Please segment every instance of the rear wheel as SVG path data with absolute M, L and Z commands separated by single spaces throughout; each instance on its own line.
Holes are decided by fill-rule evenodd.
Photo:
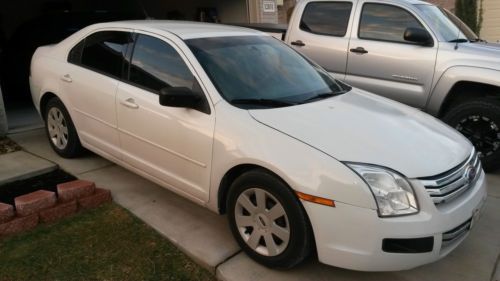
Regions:
M 231 186 L 228 197 L 228 217 L 231 230 L 242 249 L 254 260 L 266 266 L 273 268 L 290 268 L 300 263 L 310 254 L 312 246 L 312 232 L 306 215 L 298 199 L 288 186 L 275 176 L 262 170 L 252 170 L 240 176 Z
M 45 109 L 45 116 L 44 116 L 47 134 L 50 143 L 54 151 L 62 157 L 67 158 L 73 158 L 81 155 L 84 150 L 81 145 L 75 128 L 67 110 L 59 98 L 53 96 L 47 103 Z
M 444 121 L 459 131 L 470 140 L 480 154 L 484 169 L 489 172 L 496 170 L 500 167 L 500 102 L 495 100 L 483 99 L 476 99 L 457 105 L 447 112 L 443 118 Z

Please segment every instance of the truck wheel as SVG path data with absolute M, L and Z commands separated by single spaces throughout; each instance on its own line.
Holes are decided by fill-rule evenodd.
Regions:
M 254 260 L 268 267 L 285 269 L 290 268 L 300 263 L 311 253 L 313 236 L 308 219 L 299 200 L 286 184 L 279 179 L 263 170 L 256 169 L 245 173 L 235 180 L 229 190 L 227 205 L 229 225 L 233 234 L 241 248 Z
M 443 120 L 451 126 L 456 129 L 469 139 L 476 148 L 479 153 L 482 160 L 482 164 L 485 171 L 490 172 L 497 170 L 500 166 L 500 102 L 488 99 L 477 99 L 462 103 L 452 108 L 444 115 Z
M 84 150 L 81 144 L 77 133 L 72 121 L 66 108 L 60 99 L 56 97 L 52 97 L 48 102 L 45 109 L 45 116 L 44 116 L 47 134 L 50 144 L 55 152 L 62 157 L 67 158 L 73 158 L 81 155 Z

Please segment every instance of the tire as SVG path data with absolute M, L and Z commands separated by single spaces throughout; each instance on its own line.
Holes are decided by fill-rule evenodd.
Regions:
M 486 172 L 492 172 L 500 168 L 500 101 L 489 99 L 475 99 L 457 105 L 453 107 L 443 116 L 443 120 L 451 126 L 456 129 L 467 137 L 481 154 L 481 158 L 483 167 Z
M 287 269 L 296 266 L 307 258 L 312 253 L 313 238 L 311 226 L 302 205 L 296 196 L 284 182 L 275 176 L 263 170 L 256 169 L 247 172 L 236 179 L 230 187 L 227 203 L 229 225 L 234 236 L 241 248 L 253 259 L 259 263 L 271 268 Z M 258 200 L 266 204 L 257 204 L 257 196 L 266 200 Z M 246 219 L 235 219 L 242 216 Z M 273 213 L 278 215 L 271 217 Z M 289 234 L 287 239 L 286 230 Z M 266 207 L 259 209 L 262 205 Z M 242 204 L 243 200 L 247 202 Z
M 74 158 L 80 156 L 84 151 L 83 147 L 82 147 L 76 130 L 69 114 L 66 108 L 60 99 L 56 97 L 53 97 L 47 102 L 44 113 L 44 118 L 47 136 L 50 144 L 54 151 L 63 158 Z

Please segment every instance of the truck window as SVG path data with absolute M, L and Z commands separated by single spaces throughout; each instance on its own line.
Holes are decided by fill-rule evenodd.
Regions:
M 367 3 L 368 4 L 364 4 L 361 16 L 359 31 L 358 36 L 362 39 L 367 39 L 381 41 L 385 41 L 405 43 L 410 43 L 404 40 L 404 33 L 407 28 L 412 27 L 425 29 L 414 16 L 405 10 L 401 8 L 392 5 Z
M 300 24 L 300 29 L 307 32 L 323 35 L 342 37 L 346 35 L 347 29 L 352 8 L 352 2 L 313 2 L 306 5 Z

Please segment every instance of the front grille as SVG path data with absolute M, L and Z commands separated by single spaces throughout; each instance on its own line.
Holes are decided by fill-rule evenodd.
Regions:
M 446 247 L 447 245 L 451 244 L 458 239 L 464 235 L 470 230 L 472 218 L 462 224 L 447 232 L 443 233 L 442 238 L 442 247 Z
M 481 164 L 477 153 L 473 150 L 469 158 L 458 166 L 449 171 L 436 176 L 423 178 L 419 179 L 425 187 L 428 193 L 431 197 L 435 205 L 439 205 L 452 200 L 469 189 L 475 184 L 481 173 Z

